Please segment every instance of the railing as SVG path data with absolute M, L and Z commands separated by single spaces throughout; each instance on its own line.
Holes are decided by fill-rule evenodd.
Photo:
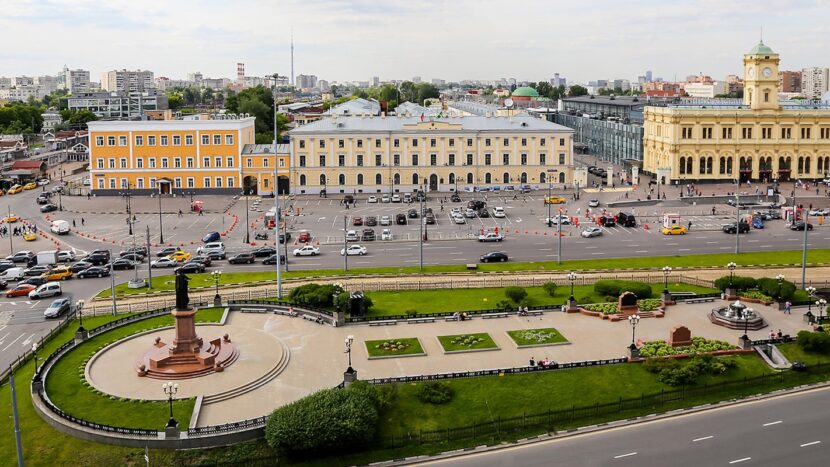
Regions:
M 333 312 L 327 309 L 305 305 L 299 305 L 290 302 L 266 299 L 262 300 L 258 300 L 232 300 L 227 303 L 231 306 L 254 305 L 262 305 L 281 306 L 287 308 L 292 307 L 300 311 L 305 310 L 332 316 Z
M 456 314 L 465 313 L 470 316 L 477 316 L 490 313 L 518 313 L 518 307 L 512 307 L 508 309 L 499 308 L 472 310 L 468 310 L 460 312 L 437 312 L 396 315 L 378 316 L 356 316 L 347 318 L 346 321 L 352 323 L 357 323 L 377 321 L 400 320 L 415 318 L 439 318 L 450 317 Z M 549 304 L 551 305 L 527 306 L 528 311 L 540 311 L 559 310 L 564 305 L 560 304 Z
M 33 353 L 30 347 L 29 349 L 15 359 L 8 368 L 4 368 L 0 373 L 0 386 L 6 383 L 11 372 L 16 371 L 32 358 Z M 39 339 L 38 344 L 38 348 L 42 348 L 43 344 L 51 339 L 65 328 L 75 317 L 74 311 L 72 314 L 68 314 L 60 324 L 51 330 L 46 335 Z
M 721 292 L 716 292 L 714 293 L 709 293 L 689 295 L 684 295 L 675 297 L 673 293 L 671 294 L 673 299 L 678 301 L 691 300 L 702 298 L 721 298 Z
M 221 433 L 235 432 L 241 430 L 246 430 L 263 427 L 267 424 L 269 416 L 262 416 L 257 418 L 224 424 L 202 427 L 197 427 L 188 429 L 188 434 L 192 436 L 205 435 L 209 435 Z
M 787 343 L 796 341 L 796 338 L 791 336 L 787 335 L 780 338 L 767 339 L 755 340 L 751 341 L 751 345 L 756 346 L 771 344 L 776 344 Z

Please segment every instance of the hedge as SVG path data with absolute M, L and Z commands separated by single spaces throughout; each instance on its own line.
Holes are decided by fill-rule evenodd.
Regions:
M 757 287 L 757 281 L 754 277 L 738 276 L 734 276 L 731 281 L 734 288 L 738 290 L 749 290 Z M 715 288 L 723 291 L 730 285 L 730 276 L 726 275 L 719 278 L 714 282 Z
M 772 278 L 760 278 L 757 282 L 758 289 L 764 294 L 780 300 L 790 300 L 794 296 L 796 289 L 795 284 L 789 281 L 783 281 L 780 286 L 776 279 Z
M 830 334 L 822 332 L 811 332 L 804 330 L 797 333 L 797 343 L 800 348 L 807 352 L 826 353 L 830 353 Z
M 594 285 L 594 291 L 599 294 L 611 297 L 617 297 L 625 292 L 633 292 L 639 299 L 650 298 L 652 294 L 652 289 L 650 284 L 636 281 L 612 280 L 599 280 Z

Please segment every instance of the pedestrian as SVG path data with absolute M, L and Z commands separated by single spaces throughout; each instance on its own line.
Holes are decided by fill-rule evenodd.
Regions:
M 76 222 L 73 218 L 72 224 L 73 222 L 73 227 L 76 227 Z
M 534 357 L 531 357 L 529 361 L 529 366 L 533 367 L 537 365 L 536 364 Z
M 85 222 L 84 218 L 81 218 L 82 227 L 84 225 L 85 223 Z
M 785 311 L 784 309 L 785 314 L 791 314 L 791 305 L 792 305 L 790 301 L 786 301 L 785 304 Z
M 711 210 L 712 215 L 714 216 L 716 212 L 716 208 L 713 206 Z

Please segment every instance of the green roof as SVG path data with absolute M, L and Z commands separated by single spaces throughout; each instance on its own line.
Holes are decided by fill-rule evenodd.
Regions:
M 539 97 L 538 92 L 534 88 L 527 86 L 522 86 L 524 87 L 519 87 L 512 92 L 512 96 L 531 97 Z
M 749 55 L 765 55 L 776 54 L 770 47 L 766 45 L 761 41 L 749 51 Z

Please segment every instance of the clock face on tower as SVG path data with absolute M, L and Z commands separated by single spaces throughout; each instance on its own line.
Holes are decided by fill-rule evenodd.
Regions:
M 755 76 L 755 69 L 753 68 L 749 68 L 748 73 L 749 78 L 754 78 Z
M 772 76 L 772 72 L 771 68 L 767 67 L 766 66 L 763 70 L 763 73 L 764 77 L 769 78 Z

